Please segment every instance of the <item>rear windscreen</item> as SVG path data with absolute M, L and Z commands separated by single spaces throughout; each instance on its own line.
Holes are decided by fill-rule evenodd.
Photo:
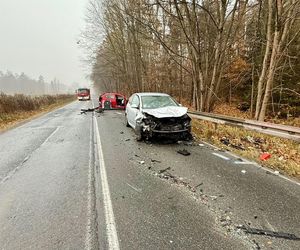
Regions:
M 108 99 L 114 99 L 114 95 L 106 95 L 105 98 Z

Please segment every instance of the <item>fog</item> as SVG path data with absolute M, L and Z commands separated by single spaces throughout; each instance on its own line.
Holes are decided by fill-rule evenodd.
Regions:
M 30 79 L 38 82 L 41 75 L 45 82 L 51 84 L 51 81 L 57 81 L 64 85 L 75 86 L 77 82 L 79 86 L 86 86 L 89 84 L 86 78 L 87 73 L 84 69 L 83 64 L 80 59 L 82 56 L 77 44 L 79 38 L 80 32 L 84 27 L 84 19 L 85 11 L 88 0 L 0 0 L 0 69 L 2 76 L 9 74 L 13 75 L 17 74 L 16 78 L 25 73 L 26 77 Z M 2 82 L 0 86 L 0 91 L 6 91 L 13 88 Z M 23 85 L 20 82 L 19 86 Z

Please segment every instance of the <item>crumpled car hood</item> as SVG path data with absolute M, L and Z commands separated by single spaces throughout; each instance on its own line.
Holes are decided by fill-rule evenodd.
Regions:
M 178 106 L 170 106 L 166 107 L 153 109 L 144 109 L 143 112 L 147 114 L 151 115 L 157 118 L 163 118 L 176 117 L 180 117 L 186 114 L 188 109 L 189 108 Z

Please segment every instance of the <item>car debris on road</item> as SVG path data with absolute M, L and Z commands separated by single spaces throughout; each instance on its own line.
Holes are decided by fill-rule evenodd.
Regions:
M 203 182 L 202 182 L 198 184 L 193 188 L 197 188 L 201 186 L 202 184 L 203 186 Z
M 164 169 L 158 171 L 159 174 L 166 172 L 166 171 L 171 169 L 171 167 L 168 167 Z
M 81 109 L 81 113 L 79 114 L 86 114 L 88 112 L 94 112 L 94 111 L 98 113 L 103 113 L 104 112 L 102 108 L 98 106 L 99 107 L 85 109 Z
M 230 142 L 229 138 L 225 137 L 222 137 L 220 140 L 220 142 L 227 146 L 229 146 L 236 149 L 241 150 L 245 150 L 244 146 L 240 143 L 239 144 L 235 144 L 231 142 Z
M 238 229 L 242 229 L 245 233 L 250 234 L 263 235 L 277 238 L 281 238 L 285 239 L 294 240 L 300 241 L 300 237 L 299 237 L 294 234 L 282 232 L 277 232 L 269 230 L 263 229 L 252 228 L 247 226 L 242 225 L 237 227 Z
M 178 150 L 177 153 L 178 153 L 185 156 L 189 156 L 191 153 L 185 149 L 181 150 Z
M 155 159 L 151 159 L 151 162 L 156 163 L 161 163 L 161 161 Z
M 187 187 L 190 191 L 194 193 L 196 192 L 196 188 L 187 182 L 183 180 L 183 179 L 176 176 L 166 171 L 171 169 L 169 166 L 169 168 L 162 170 L 161 170 L 157 173 L 155 175 L 162 179 L 168 180 L 175 184 L 180 185 Z M 164 172 L 159 172 L 162 171 Z

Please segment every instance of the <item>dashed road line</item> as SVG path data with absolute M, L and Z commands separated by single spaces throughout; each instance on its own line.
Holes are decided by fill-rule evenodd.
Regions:
M 300 182 L 297 181 L 285 176 L 281 174 L 279 174 L 275 176 L 277 176 L 287 181 L 297 185 L 300 186 Z M 253 163 L 248 165 L 256 166 L 255 167 L 263 170 L 266 171 L 270 172 L 271 170 L 268 168 L 261 165 L 260 164 L 253 161 L 250 162 Z M 246 162 L 248 161 L 230 152 L 225 152 L 229 155 L 237 159 L 239 158 Z M 221 149 L 207 142 L 204 142 L 202 143 L 213 148 L 217 150 L 219 150 Z M 218 153 L 214 153 L 212 154 L 216 154 Z
M 225 160 L 229 160 L 231 159 L 227 157 L 218 153 L 211 153 L 214 155 Z
M 234 161 L 234 164 L 239 165 L 253 165 L 253 163 L 248 161 Z

